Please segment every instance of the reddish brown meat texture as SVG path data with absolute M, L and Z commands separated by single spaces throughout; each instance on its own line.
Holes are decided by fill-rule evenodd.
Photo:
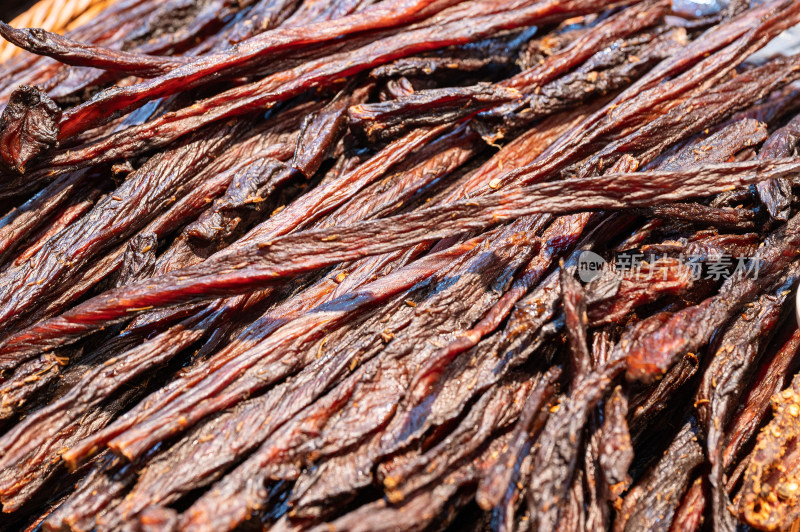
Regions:
M 34 87 L 23 85 L 13 92 L 0 118 L 0 155 L 7 169 L 24 174 L 27 164 L 41 153 L 57 145 L 57 124 L 61 117 L 61 110 L 48 96 Z

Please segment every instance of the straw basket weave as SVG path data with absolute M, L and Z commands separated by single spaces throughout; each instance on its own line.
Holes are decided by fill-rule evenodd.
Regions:
M 95 15 L 114 0 L 41 0 L 10 22 L 12 27 L 29 27 L 42 28 L 52 32 L 61 33 L 79 26 L 92 19 Z M 15 46 L 3 41 L 0 45 L 0 62 L 6 61 L 21 50 Z

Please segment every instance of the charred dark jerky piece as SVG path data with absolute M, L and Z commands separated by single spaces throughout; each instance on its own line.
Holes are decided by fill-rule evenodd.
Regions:
M 24 85 L 13 92 L 0 117 L 0 155 L 6 167 L 15 172 L 24 173 L 28 163 L 38 155 L 57 145 L 57 125 L 61 117 L 61 111 L 55 103 L 37 88 Z
M 479 42 L 457 47 L 446 48 L 437 52 L 419 57 L 410 57 L 401 59 L 377 68 L 370 72 L 370 76 L 374 78 L 398 77 L 449 76 L 454 73 L 464 73 L 482 71 L 487 68 L 506 68 L 513 65 L 515 54 L 538 29 L 532 28 L 509 36 L 498 37 Z
M 35 54 L 46 55 L 66 64 L 77 66 L 85 66 L 120 72 L 146 78 L 164 74 L 181 65 L 187 63 L 190 59 L 182 56 L 162 57 L 143 55 L 121 51 L 113 51 L 89 44 L 80 43 L 50 32 L 38 28 L 16 29 L 4 23 L 0 23 L 0 35 L 8 41 Z
M 213 244 L 221 245 L 233 235 L 239 225 L 243 223 L 243 219 L 257 217 L 263 203 L 277 187 L 287 182 L 299 173 L 289 165 L 280 161 L 269 159 L 258 159 L 241 171 L 237 172 L 223 197 L 216 200 L 211 208 L 203 213 L 200 218 L 186 228 L 185 233 L 192 243 L 197 246 L 207 247 Z
M 558 405 L 558 409 L 547 421 L 539 437 L 530 481 L 537 489 L 529 491 L 528 496 L 533 529 L 545 528 L 551 525 L 555 527 L 561 522 L 562 503 L 567 495 L 567 491 L 576 468 L 581 439 L 580 435 L 591 411 L 604 396 L 616 376 L 625 370 L 620 359 L 612 359 L 604 367 L 596 369 L 574 384 L 569 396 L 562 399 Z
M 361 101 L 370 92 L 369 87 L 357 89 L 354 95 L 344 90 L 330 103 L 313 116 L 312 120 L 305 120 L 298 138 L 293 161 L 289 164 L 274 160 L 256 157 L 252 164 L 237 173 L 224 196 L 216 201 L 213 206 L 185 229 L 185 234 L 194 245 L 206 247 L 215 244 L 219 246 L 228 241 L 240 225 L 246 227 L 261 214 L 264 202 L 279 187 L 291 179 L 302 174 L 308 177 L 314 174 L 342 131 L 346 106 L 353 102 Z M 389 165 L 404 152 L 394 145 L 397 155 L 388 157 Z M 412 149 L 416 144 L 410 143 L 407 149 Z M 362 174 L 354 173 L 356 177 Z
M 738 513 L 749 525 L 762 529 L 771 530 L 787 528 L 797 519 L 800 506 L 797 502 L 800 492 L 797 488 L 800 455 L 795 444 L 800 427 L 798 423 L 800 406 L 800 377 L 795 377 L 790 386 L 772 397 L 773 419 L 760 433 L 744 476 L 743 484 L 736 502 Z
M 791 183 L 785 179 L 775 179 L 756 185 L 760 197 L 773 217 L 780 220 L 785 220 L 789 217 L 792 198 Z M 791 154 L 795 153 L 800 139 L 800 115 L 791 120 L 788 124 L 771 135 L 759 152 L 758 157 L 763 159 L 776 157 L 786 153 Z
M 504 192 L 379 220 L 359 223 L 348 227 L 306 231 L 266 242 L 244 243 L 227 249 L 201 264 L 172 272 L 148 281 L 146 291 L 138 284 L 106 293 L 75 307 L 63 315 L 39 324 L 3 342 L 0 351 L 3 368 L 28 358 L 57 338 L 59 345 L 67 340 L 74 341 L 99 327 L 124 320 L 151 309 L 241 293 L 280 282 L 284 279 L 347 260 L 381 254 L 468 231 L 487 227 L 504 219 L 515 218 L 538 212 L 578 211 L 588 209 L 627 208 L 715 192 L 795 171 L 799 163 L 790 160 L 785 162 L 753 162 L 716 165 L 682 172 L 617 174 L 590 179 L 550 182 L 512 192 Z M 365 244 L 368 235 L 383 235 L 384 240 Z M 587 195 L 587 189 L 596 190 L 594 197 Z M 792 239 L 787 239 L 786 245 L 792 245 Z
M 326 157 L 332 152 L 346 125 L 346 114 L 352 106 L 360 104 L 368 99 L 372 88 L 371 84 L 360 87 L 354 87 L 352 82 L 336 95 L 333 100 L 315 114 L 305 118 L 291 165 L 308 178 L 312 177 L 317 171 Z
M 693 421 L 689 421 L 680 430 L 662 457 L 638 484 L 634 486 L 626 497 L 626 506 L 629 498 L 635 501 L 631 514 L 623 517 L 623 526 L 619 527 L 615 522 L 615 529 L 628 531 L 645 530 L 668 530 L 677 509 L 692 479 L 692 473 L 703 460 L 703 451 L 698 439 L 698 427 Z

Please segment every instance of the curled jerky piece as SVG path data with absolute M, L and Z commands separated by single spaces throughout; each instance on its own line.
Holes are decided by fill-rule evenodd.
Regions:
M 0 35 L 8 41 L 35 54 L 49 56 L 65 64 L 91 67 L 121 72 L 146 78 L 164 74 L 176 67 L 189 62 L 190 58 L 181 56 L 163 57 L 120 51 L 114 51 L 90 44 L 80 43 L 39 28 L 16 29 L 0 21 Z
M 24 85 L 13 92 L 0 118 L 0 156 L 7 167 L 14 171 L 23 173 L 27 164 L 39 154 L 57 145 L 58 123 L 61 118 L 61 110 L 48 96 L 35 87 Z

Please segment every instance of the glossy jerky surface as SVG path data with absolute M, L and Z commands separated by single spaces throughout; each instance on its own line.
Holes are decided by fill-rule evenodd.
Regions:
M 800 343 L 793 304 L 800 275 L 797 189 L 800 58 L 772 51 L 800 21 L 800 4 L 789 0 L 717 2 L 530 0 L 118 0 L 62 35 L 0 23 L 0 36 L 26 50 L 4 65 L 0 94 L 0 529 L 59 531 L 443 531 L 791 529 L 797 516 L 796 396 Z

